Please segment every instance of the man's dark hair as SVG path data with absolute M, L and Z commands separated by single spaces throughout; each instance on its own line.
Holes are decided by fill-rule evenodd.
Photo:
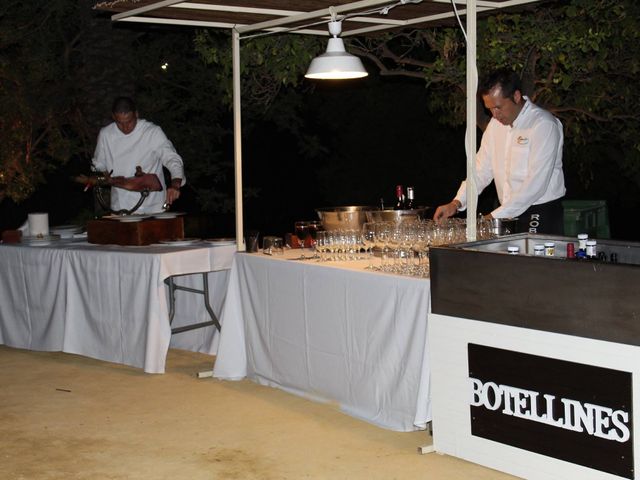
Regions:
M 114 101 L 112 105 L 112 114 L 123 113 L 129 113 L 137 111 L 135 103 L 130 97 L 120 96 L 122 97 L 117 97 Z
M 480 82 L 478 91 L 481 96 L 489 94 L 495 87 L 499 87 L 503 98 L 512 98 L 516 90 L 522 91 L 521 86 L 521 81 L 517 73 L 507 68 L 503 68 L 494 71 L 482 78 Z

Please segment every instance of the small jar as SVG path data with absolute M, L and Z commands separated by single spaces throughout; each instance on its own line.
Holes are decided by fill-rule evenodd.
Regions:
M 535 244 L 534 247 L 534 256 L 544 256 L 545 254 L 545 246 L 542 244 Z
M 581 250 L 586 251 L 586 243 L 588 239 L 588 234 L 584 233 L 580 233 L 582 234 L 578 234 L 578 249 Z
M 545 242 L 544 245 L 545 252 L 545 256 L 554 256 L 555 254 L 555 243 L 553 242 Z
M 587 258 L 592 259 L 596 259 L 597 255 L 596 248 L 597 243 L 596 240 L 587 240 L 586 245 L 586 254 Z
M 517 246 L 508 246 L 508 248 L 507 250 L 509 255 L 518 255 L 519 253 L 519 247 Z

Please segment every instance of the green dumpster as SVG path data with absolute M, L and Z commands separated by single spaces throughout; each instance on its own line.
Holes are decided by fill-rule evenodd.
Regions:
M 580 233 L 587 233 L 590 238 L 610 239 L 610 231 L 607 204 L 605 200 L 565 200 L 562 202 L 564 210 L 564 234 L 567 236 L 576 236 Z

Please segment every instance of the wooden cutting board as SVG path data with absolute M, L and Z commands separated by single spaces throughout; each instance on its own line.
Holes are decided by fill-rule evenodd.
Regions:
M 184 238 L 184 224 L 183 217 L 179 217 L 166 219 L 158 219 L 154 218 L 144 219 L 138 222 L 121 222 L 116 220 L 106 219 L 91 220 L 87 224 L 87 237 L 89 243 L 102 244 L 131 245 L 147 245 L 159 242 L 160 240 L 177 239 Z

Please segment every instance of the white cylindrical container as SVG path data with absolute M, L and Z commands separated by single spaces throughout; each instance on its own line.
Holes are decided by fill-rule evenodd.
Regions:
M 507 248 L 508 254 L 514 255 L 518 255 L 519 253 L 519 247 L 517 246 L 508 246 L 508 250 Z
M 545 246 L 542 244 L 535 244 L 534 247 L 534 256 L 544 256 L 545 254 Z
M 555 243 L 553 242 L 545 242 L 544 245 L 545 252 L 545 256 L 554 256 L 555 254 Z
M 28 219 L 29 235 L 37 237 L 44 237 L 49 235 L 49 222 L 48 213 L 28 213 Z
M 597 243 L 596 240 L 587 240 L 586 245 L 586 254 L 587 258 L 594 259 L 596 258 L 597 254 L 596 249 L 598 248 L 596 247 Z
M 584 233 L 582 233 L 577 235 L 578 240 L 579 246 L 578 245 L 579 250 L 586 250 L 586 243 L 588 239 L 588 234 Z

